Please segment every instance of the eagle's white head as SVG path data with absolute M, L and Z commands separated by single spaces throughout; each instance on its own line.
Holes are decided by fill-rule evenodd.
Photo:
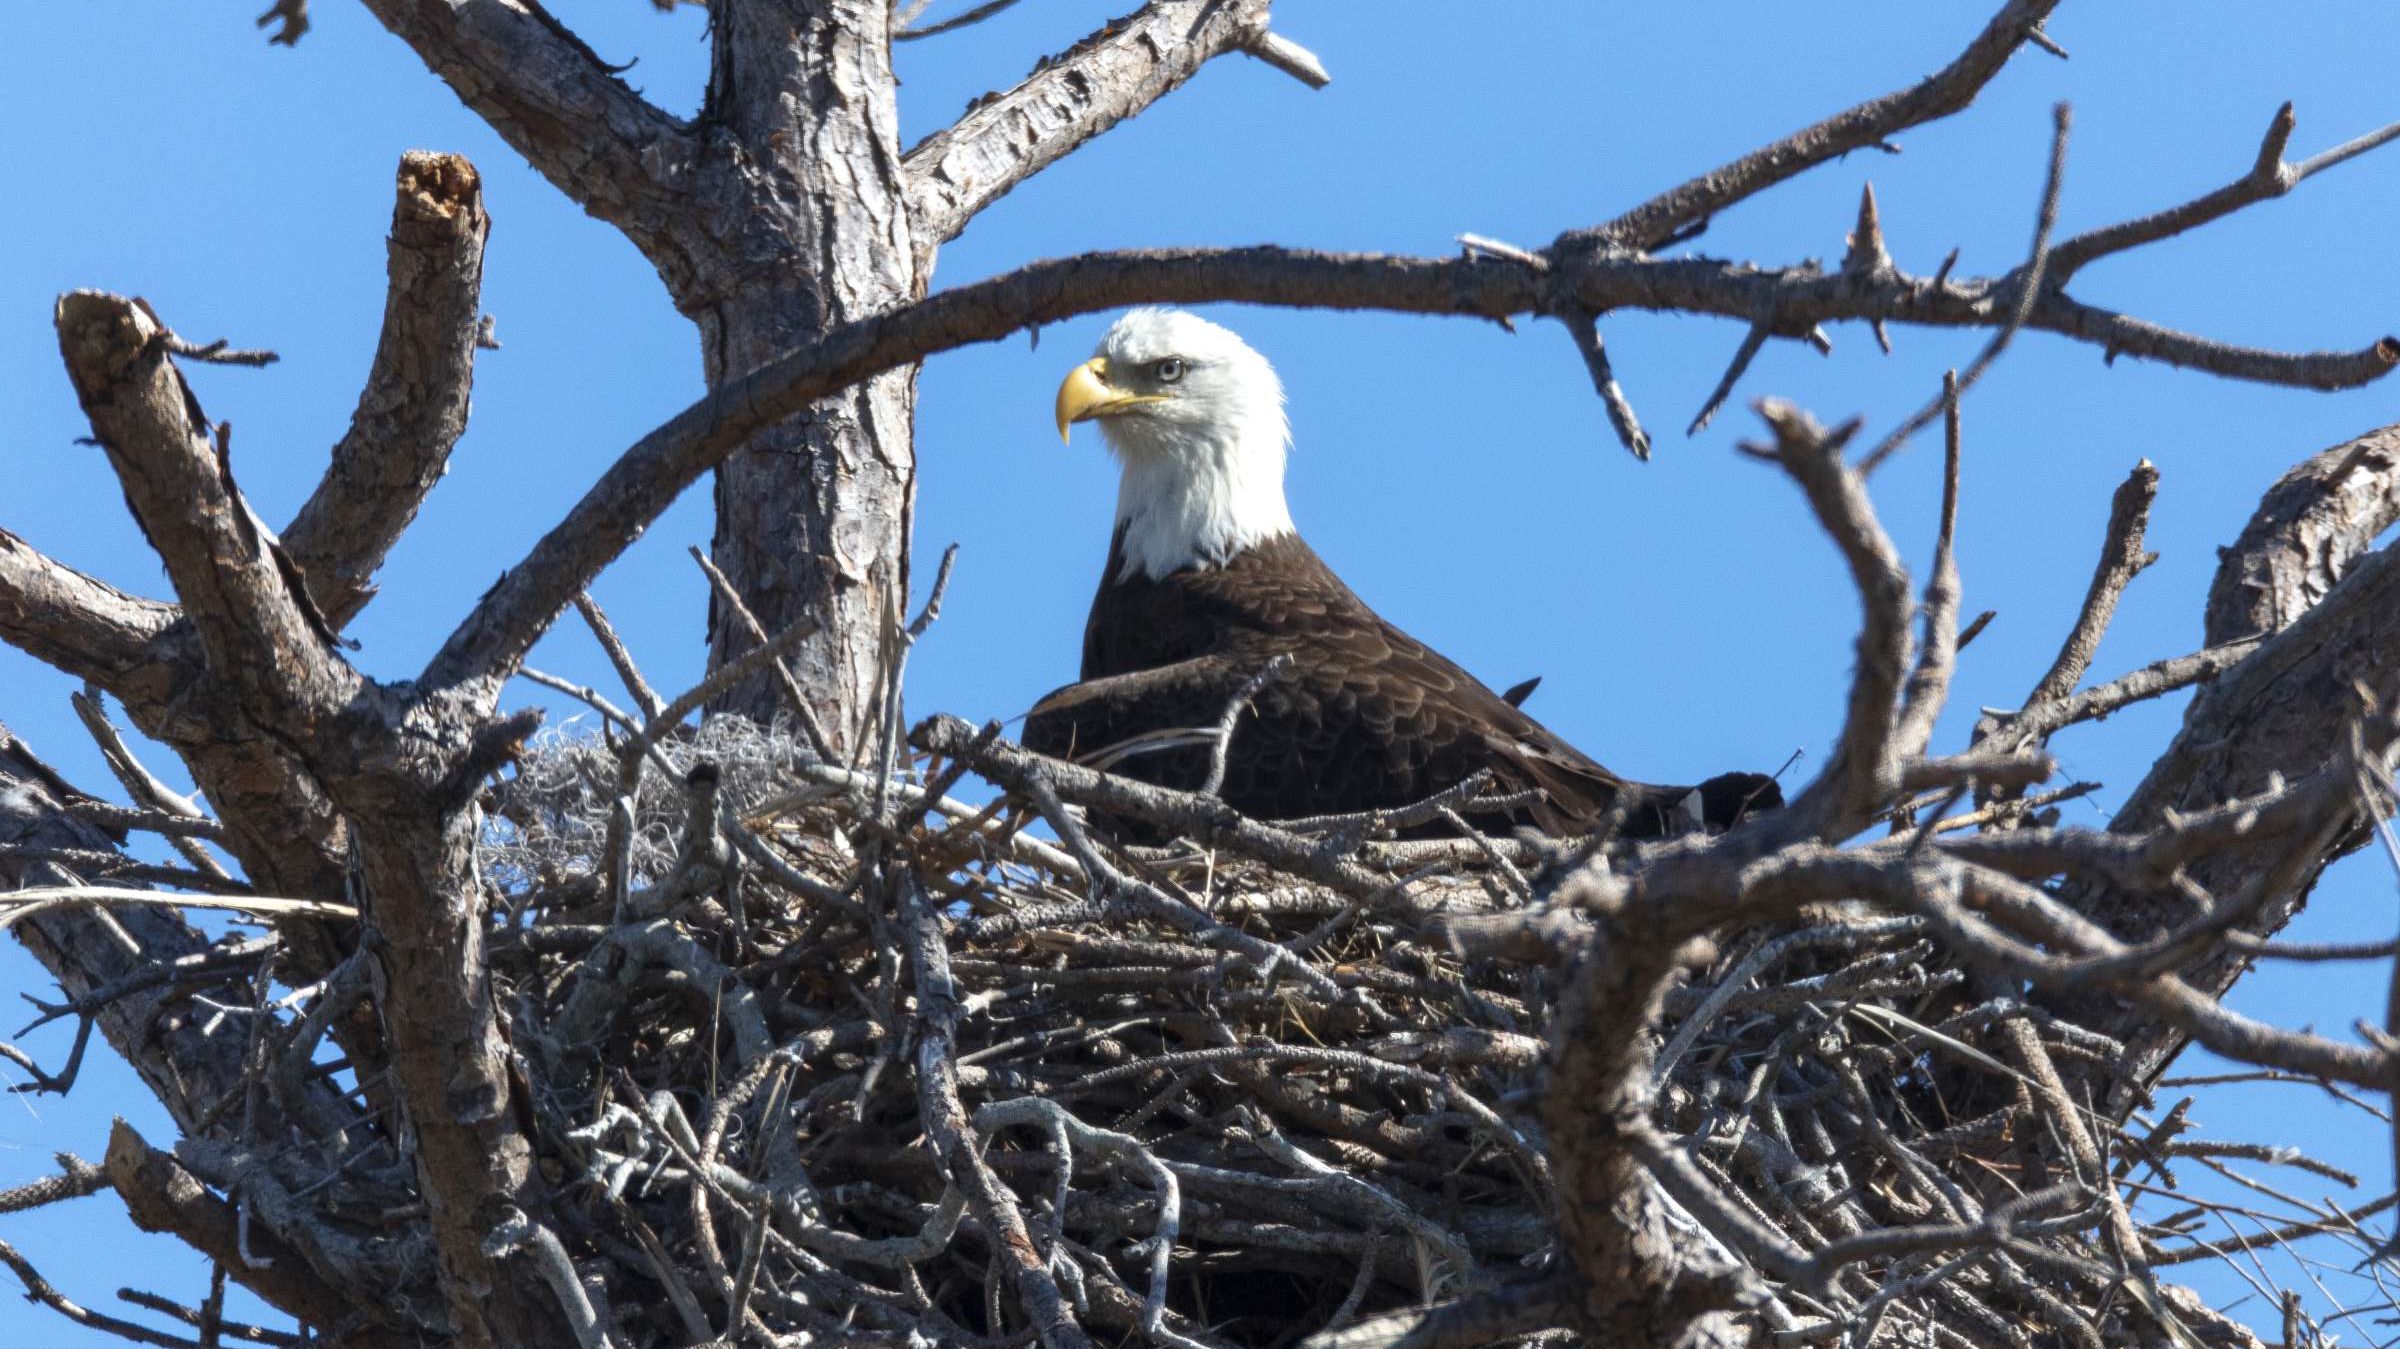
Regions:
M 1252 545 L 1294 530 L 1282 487 L 1290 435 L 1281 384 L 1270 363 L 1229 330 L 1187 312 L 1145 307 L 1125 314 L 1105 334 L 1094 357 L 1070 373 L 1058 392 L 1057 421 L 1063 441 L 1071 423 L 1095 418 L 1122 469 L 1116 520 L 1123 533 L 1123 568 L 1115 579 L 1162 578 L 1182 568 L 1220 565 Z

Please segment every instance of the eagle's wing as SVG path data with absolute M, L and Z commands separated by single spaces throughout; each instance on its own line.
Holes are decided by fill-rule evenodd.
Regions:
M 1534 790 L 1538 799 L 1516 819 L 1477 821 L 1485 827 L 1530 820 L 1552 835 L 1582 832 L 1597 826 L 1621 796 L 1630 793 L 1621 831 L 1632 838 L 1659 837 L 1696 823 L 1724 829 L 1759 811 L 1780 808 L 1784 802 L 1773 778 L 1747 771 L 1721 774 L 1694 787 L 1638 783 L 1614 774 L 1520 709 L 1515 698 L 1496 693 L 1435 652 L 1378 618 L 1393 677 L 1430 691 L 1428 716 L 1438 729 L 1427 731 L 1428 740 L 1475 737 L 1494 776 L 1496 795 Z
M 1656 797 L 1658 806 L 1669 806 L 1682 790 L 1648 788 L 1613 773 L 1452 662 L 1377 616 L 1372 650 L 1381 653 L 1376 680 L 1386 701 L 1414 701 L 1415 732 L 1432 750 L 1427 757 L 1453 782 L 1481 767 L 1493 775 L 1493 795 L 1537 794 L 1515 822 L 1529 821 L 1552 833 L 1573 833 L 1596 825 L 1623 791 L 1636 791 L 1638 808 Z M 1649 833 L 1666 821 L 1646 811 L 1635 827 Z
M 1027 715 L 1021 740 L 1027 749 L 1167 785 L 1188 788 L 1203 784 L 1218 723 L 1251 674 L 1227 656 L 1215 655 L 1069 685 L 1042 697 Z
M 1626 784 L 1430 649 L 1378 620 L 1356 626 L 1284 628 L 1285 650 L 1245 649 L 1070 685 L 1045 696 L 1027 716 L 1022 741 L 1037 751 L 1189 791 L 1205 783 L 1223 714 L 1276 653 L 1291 657 L 1251 698 L 1231 733 L 1220 795 L 1239 810 L 1265 818 L 1289 818 L 1406 806 L 1488 769 L 1496 795 L 1538 794 L 1516 820 L 1564 833 L 1595 822 Z
M 1086 630 L 1085 681 L 1045 696 L 1028 717 L 1023 738 L 1028 747 L 1186 790 L 1205 784 L 1218 725 L 1247 684 L 1279 656 L 1287 658 L 1234 723 L 1220 794 L 1227 803 L 1255 817 L 1280 819 L 1396 808 L 1425 799 L 1484 769 L 1498 795 L 1534 795 L 1522 810 L 1473 821 L 1490 830 L 1531 823 L 1553 833 L 1574 833 L 1598 824 L 1621 794 L 1635 792 L 1629 833 L 1663 833 L 1690 790 L 1632 784 L 1604 768 L 1450 661 L 1378 616 L 1294 534 L 1260 544 L 1223 567 L 1183 571 L 1157 581 L 1119 579 L 1113 561 Z

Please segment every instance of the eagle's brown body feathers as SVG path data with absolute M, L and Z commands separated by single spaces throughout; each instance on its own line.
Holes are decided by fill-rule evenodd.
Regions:
M 1057 756 L 1102 761 L 1121 772 L 1172 787 L 1197 788 L 1209 772 L 1211 732 L 1242 687 L 1280 654 L 1289 660 L 1258 690 L 1235 728 L 1220 793 L 1225 802 L 1254 817 L 1281 819 L 1403 807 L 1489 769 L 1494 794 L 1539 793 L 1514 820 L 1478 820 L 1485 827 L 1528 822 L 1554 834 L 1589 829 L 1628 790 L 1636 793 L 1625 828 L 1636 835 L 1662 832 L 1688 789 L 1633 785 L 1599 765 L 1438 653 L 1400 631 L 1363 603 L 1295 533 L 1265 540 L 1217 566 L 1185 568 L 1160 578 L 1124 574 L 1120 528 L 1087 624 L 1081 682 L 1044 697 L 1026 721 L 1026 745 Z M 1703 792 L 1704 812 L 1722 824 L 1773 791 L 1771 783 L 1742 774 L 1744 782 Z M 1119 757 L 1127 742 L 1146 737 L 1153 747 Z

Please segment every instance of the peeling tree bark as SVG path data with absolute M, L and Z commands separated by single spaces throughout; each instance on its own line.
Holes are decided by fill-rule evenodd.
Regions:
M 420 1190 L 425 1198 L 453 1326 L 465 1346 L 564 1344 L 553 1301 L 528 1261 L 502 1261 L 484 1243 L 508 1212 L 546 1215 L 546 1193 L 513 1103 L 507 1056 L 484 962 L 484 895 L 472 848 L 481 819 L 473 794 L 533 723 L 489 718 L 498 681 L 488 677 L 433 691 L 379 686 L 350 667 L 278 543 L 260 525 L 234 480 L 227 438 L 213 428 L 171 357 L 173 342 L 146 305 L 92 291 L 62 298 L 56 317 L 65 367 L 138 522 L 169 573 L 204 667 L 194 685 L 256 726 L 261 741 L 298 764 L 352 831 L 363 885 L 362 913 L 381 972 L 376 998 Z
M 2384 427 L 2321 452 L 2299 463 L 2270 488 L 2239 538 L 2220 554 L 2220 565 L 2207 602 L 2204 645 L 2213 646 L 2279 631 L 2323 599 L 2384 530 L 2400 519 L 2400 425 Z
M 467 426 L 474 360 L 480 339 L 480 295 L 484 246 L 490 227 L 476 170 L 461 156 L 410 152 L 401 161 L 388 253 L 389 291 L 377 350 L 350 427 L 334 448 L 325 477 L 284 533 L 284 544 L 307 578 L 316 603 L 334 628 L 345 626 L 375 593 L 371 578 L 445 470 L 450 452 Z
M 182 1131 L 197 1134 L 211 1107 L 240 1082 L 244 1043 L 229 1027 L 209 1027 L 183 993 L 169 985 L 115 1001 L 99 1013 L 96 1025 L 105 1041 L 139 1074 Z M 65 996 L 80 997 L 158 961 L 170 961 L 206 950 L 208 940 L 170 908 L 144 906 L 110 910 L 81 906 L 48 910 L 23 920 L 12 928 L 31 954 L 58 978 Z M 0 727 L 0 844 L 115 852 L 117 843 L 98 827 L 69 815 L 45 769 L 4 727 Z M 0 854 L 0 889 L 73 883 L 72 875 L 49 863 L 26 864 Z
M 677 306 L 699 323 L 707 380 L 717 388 L 845 321 L 863 318 L 921 294 L 900 157 L 882 0 L 720 0 L 712 12 L 715 56 L 693 193 L 694 226 L 708 238 L 710 265 L 674 290 Z M 717 472 L 714 556 L 770 635 L 809 620 L 821 630 L 786 657 L 838 754 L 866 744 L 882 679 L 885 636 L 907 593 L 907 539 L 916 480 L 912 430 L 916 375 L 911 367 L 848 389 L 756 435 Z M 778 682 L 763 675 L 727 693 L 718 707 L 769 720 L 779 702 Z M 751 644 L 738 626 L 718 621 L 711 635 L 713 666 L 736 658 Z
M 2301 461 L 2270 488 L 2237 542 L 2223 551 L 2205 612 L 2208 646 L 2266 636 L 2256 651 L 2194 697 L 2178 735 L 2110 823 L 2113 831 L 2137 834 L 2171 817 L 2258 791 L 2277 775 L 2292 780 L 2314 771 L 2343 750 L 2364 693 L 2386 709 L 2400 702 L 2400 550 L 2369 551 L 2377 537 L 2400 518 L 2400 427 L 2385 427 Z M 2275 848 L 2233 850 L 2202 859 L 2186 869 L 2191 880 L 2222 904 L 2275 881 L 2240 929 L 2263 936 L 2281 929 L 2304 904 L 2327 865 L 2366 841 L 2364 831 L 2352 828 L 2325 855 L 2292 860 Z M 2091 1079 L 2096 1099 L 2116 1102 L 2120 1113 L 2135 1103 L 2126 1086 L 2154 1081 L 2188 1041 L 2137 1008 L 2095 999 L 2069 1001 L 2063 1013 L 2128 1045 L 2128 1055 Z M 2142 939 L 2193 916 L 2191 904 L 2176 892 L 2086 889 L 2075 897 L 2079 909 L 2127 938 Z M 2213 948 L 2180 971 L 2187 983 L 2209 997 L 2221 994 L 2247 969 L 2250 961 L 2222 948 Z

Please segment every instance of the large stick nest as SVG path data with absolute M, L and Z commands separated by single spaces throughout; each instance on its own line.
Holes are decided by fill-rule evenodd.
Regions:
M 1032 1315 L 1014 1261 L 1045 1268 L 1084 1325 L 1168 1344 L 1283 1346 L 1331 1329 L 1383 1339 L 1406 1323 L 1376 1316 L 1513 1286 L 1532 1290 L 1511 1333 L 1536 1334 L 1563 1254 L 1539 1111 L 1547 1036 L 1572 926 L 1514 921 L 1568 858 L 1531 840 L 1376 843 L 1383 820 L 1328 821 L 1313 837 L 1383 877 L 1371 890 L 1217 845 L 1101 843 L 1121 820 L 1065 813 L 1047 786 L 976 809 L 945 797 L 967 765 L 929 756 L 892 778 L 828 767 L 784 735 L 720 718 L 648 752 L 649 772 L 588 737 L 542 741 L 499 795 L 486 870 L 505 892 L 493 960 L 560 1193 L 560 1236 L 631 1344 L 681 1344 L 739 1318 L 762 1330 L 866 1342 L 1025 1343 Z M 1745 1298 L 1780 1342 L 2002 1344 L 2147 1340 L 2163 1322 L 2215 1343 L 2249 1339 L 2181 1290 L 2121 1275 L 2103 1190 L 2043 1171 L 2029 1142 L 2044 1129 L 2021 1073 L 2001 1061 L 2009 1035 L 2036 1035 L 2054 1058 L 2109 1056 L 2116 1046 L 1986 987 L 1940 953 L 1921 918 L 1834 909 L 1740 936 L 1671 992 L 1652 1032 L 1657 1118 L 1694 1176 L 1821 1269 L 1751 1268 L 1711 1229 L 1677 1214 L 1699 1248 L 1744 1269 Z M 982 1168 L 1024 1233 L 994 1233 L 961 1165 Z M 1024 827 L 1046 809 L 1064 843 Z

